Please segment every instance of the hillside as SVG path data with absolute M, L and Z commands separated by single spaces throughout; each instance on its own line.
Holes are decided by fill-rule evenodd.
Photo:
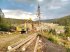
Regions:
M 4 21 L 9 24 L 22 24 L 26 22 L 30 23 L 31 21 L 32 23 L 32 20 L 20 19 L 16 19 L 8 18 L 4 18 Z
M 41 20 L 41 22 L 54 23 L 56 24 L 57 23 L 61 25 L 65 25 L 70 24 L 70 14 L 69 16 L 65 16 L 60 18 L 54 19 L 45 20 Z M 30 22 L 28 23 L 32 22 L 32 20 L 20 19 L 16 19 L 8 18 L 4 18 L 4 21 L 9 24 L 22 24 L 26 22 Z M 37 22 L 39 21 L 35 21 L 35 23 Z M 33 22 L 34 22 L 34 21 L 33 20 Z
M 70 14 L 69 16 L 65 16 L 60 18 L 47 20 L 42 20 L 42 22 L 46 22 L 53 23 L 51 22 L 56 23 L 57 23 L 61 25 L 66 25 L 70 23 Z
M 26 20 L 14 19 L 8 18 L 4 18 L 4 21 L 8 23 L 9 24 L 19 24 L 24 22 Z

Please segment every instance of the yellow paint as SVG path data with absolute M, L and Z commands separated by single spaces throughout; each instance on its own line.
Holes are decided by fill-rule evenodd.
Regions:
M 25 32 L 26 31 L 27 25 L 25 22 L 24 27 Z
M 22 29 L 21 28 L 17 26 L 16 29 L 16 31 L 21 31 Z

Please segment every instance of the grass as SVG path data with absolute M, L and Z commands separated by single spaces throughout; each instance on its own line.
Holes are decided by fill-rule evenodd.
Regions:
M 59 35 L 54 35 L 51 33 L 49 34 L 48 32 L 44 32 L 43 35 L 44 36 L 50 41 L 57 44 L 64 46 L 67 50 L 67 52 L 70 52 L 70 41 L 66 40 L 66 36 L 63 36 L 63 37 Z M 64 38 L 65 38 L 65 39 L 64 40 Z
M 3 51 L 7 51 L 7 47 L 10 45 L 15 43 L 20 40 L 20 38 L 16 38 L 18 39 L 12 41 L 6 42 L 1 44 L 0 49 L 1 50 Z
M 54 28 L 59 29 L 64 29 L 64 26 L 57 26 Z
M 22 39 L 24 39 L 29 35 L 15 33 L 11 33 L 13 34 L 8 35 L 10 34 L 1 34 L 0 37 L 0 42 L 1 42 L 1 39 L 5 39 L 10 40 L 7 38 L 16 37 L 17 38 L 15 38 L 12 40 L 4 42 L 0 43 L 0 47 L 0 51 L 6 52 L 7 50 L 7 48 L 8 46 L 13 44 L 21 40 Z M 18 37 L 15 36 L 20 36 Z
M 65 48 L 67 49 L 67 52 L 70 52 L 70 49 L 69 48 Z

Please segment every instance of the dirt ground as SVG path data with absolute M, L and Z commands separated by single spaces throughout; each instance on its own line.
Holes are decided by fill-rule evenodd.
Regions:
M 56 43 L 53 43 L 45 38 L 46 37 L 42 37 L 42 42 L 44 45 L 42 50 L 44 51 L 42 52 L 66 52 L 66 50 L 63 46 L 55 44 Z

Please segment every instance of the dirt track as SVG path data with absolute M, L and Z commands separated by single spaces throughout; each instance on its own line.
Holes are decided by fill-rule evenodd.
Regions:
M 42 41 L 44 42 L 42 42 L 44 45 L 42 50 L 44 51 L 42 52 L 66 52 L 66 50 L 63 46 L 55 44 L 56 43 L 53 43 L 50 41 L 43 37 L 42 36 Z

